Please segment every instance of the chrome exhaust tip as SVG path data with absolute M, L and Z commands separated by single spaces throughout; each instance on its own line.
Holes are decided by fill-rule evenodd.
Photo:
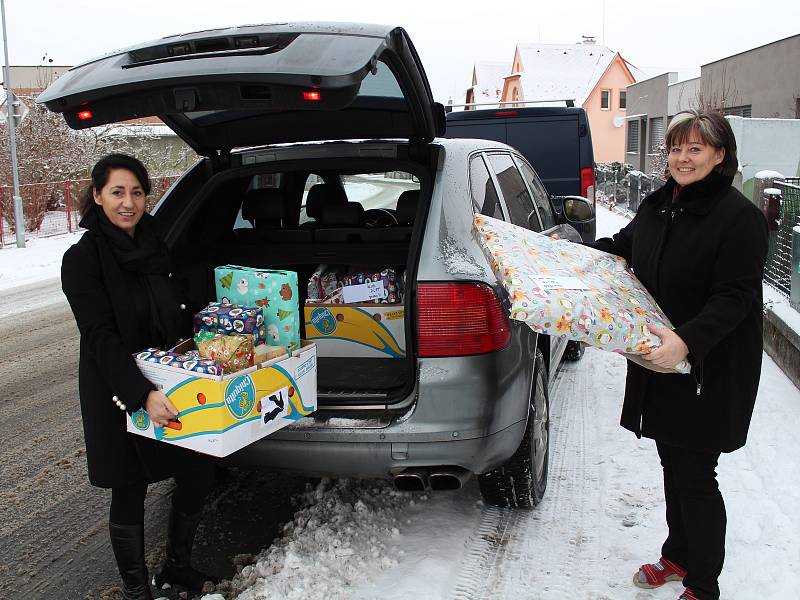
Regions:
M 449 490 L 457 490 L 464 486 L 470 477 L 472 473 L 466 469 L 458 467 L 450 467 L 432 470 L 428 478 L 429 484 L 432 490 L 440 491 Z
M 417 469 L 407 469 L 394 476 L 393 481 L 396 490 L 406 492 L 424 491 L 427 487 L 426 474 L 423 470 Z

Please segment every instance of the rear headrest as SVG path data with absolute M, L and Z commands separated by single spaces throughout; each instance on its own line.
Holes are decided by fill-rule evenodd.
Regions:
M 335 204 L 339 205 L 347 203 L 347 196 L 342 188 L 329 184 L 315 184 L 309 190 L 306 200 L 306 214 L 311 218 L 319 221 L 321 213 L 321 209 L 322 205 Z
M 364 220 L 364 210 L 362 205 L 356 202 L 348 202 L 344 204 L 331 204 L 322 206 L 319 222 L 321 227 L 359 227 L 363 226 Z
M 413 224 L 416 214 L 419 197 L 419 190 L 405 190 L 398 198 L 396 209 L 396 217 L 399 225 L 404 226 L 408 226 Z
M 262 222 L 268 222 L 280 227 L 286 214 L 286 208 L 283 195 L 279 190 L 271 189 L 257 189 L 246 192 L 242 207 L 242 218 L 251 222 L 257 221 Z

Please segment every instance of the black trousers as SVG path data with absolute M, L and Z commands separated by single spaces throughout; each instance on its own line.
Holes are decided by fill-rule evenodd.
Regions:
M 726 526 L 727 520 L 724 502 L 717 483 L 715 470 L 720 456 L 718 452 L 680 448 L 656 442 L 663 469 L 668 536 L 662 547 L 662 555 L 686 569 L 687 574 L 683 581 L 685 587 L 689 588 L 702 600 L 718 600 L 720 595 L 718 580 L 724 563 Z
M 206 499 L 213 485 L 214 470 L 211 462 L 196 464 L 193 469 L 182 472 L 174 476 L 176 487 L 172 497 L 172 507 L 185 515 L 194 515 L 202 510 Z M 144 502 L 147 490 L 147 483 L 141 483 L 127 486 L 112 488 L 112 496 L 110 510 L 110 522 L 121 525 L 137 525 L 144 522 Z

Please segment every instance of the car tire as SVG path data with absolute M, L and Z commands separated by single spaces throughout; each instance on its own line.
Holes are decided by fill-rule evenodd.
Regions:
M 585 346 L 581 342 L 570 340 L 567 344 L 563 356 L 563 360 L 568 361 L 574 362 L 580 360 L 584 354 L 585 350 Z
M 549 458 L 549 400 L 547 392 L 547 374 L 541 350 L 537 349 L 535 359 L 530 406 L 525 432 L 519 446 L 513 455 L 499 467 L 489 472 L 478 476 L 479 489 L 484 502 L 494 506 L 506 508 L 532 508 L 539 503 L 544 495 L 546 488 Z

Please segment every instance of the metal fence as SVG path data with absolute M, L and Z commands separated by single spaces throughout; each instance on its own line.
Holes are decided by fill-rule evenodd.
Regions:
M 782 180 L 775 180 L 772 184 L 773 188 L 781 192 L 778 194 L 763 192 L 760 206 L 765 213 L 769 226 L 769 250 L 764 279 L 776 289 L 787 296 L 791 294 L 791 278 L 793 269 L 797 269 L 800 265 L 793 265 L 792 240 L 792 231 L 794 227 L 800 225 L 800 178 L 786 178 Z
M 598 199 L 607 204 L 624 210 L 632 215 L 636 213 L 642 200 L 649 194 L 663 185 L 664 181 L 635 170 L 628 170 L 623 164 L 618 167 L 600 164 L 596 169 L 596 191 Z
M 67 233 L 78 230 L 80 196 L 90 183 L 88 179 L 62 181 L 19 185 L 23 204 L 23 213 L 26 239 L 45 237 Z M 0 190 L 0 247 L 16 243 L 16 227 L 14 211 L 13 186 L 3 185 Z M 151 177 L 151 192 L 147 199 L 146 210 L 150 210 L 177 178 L 177 176 Z

